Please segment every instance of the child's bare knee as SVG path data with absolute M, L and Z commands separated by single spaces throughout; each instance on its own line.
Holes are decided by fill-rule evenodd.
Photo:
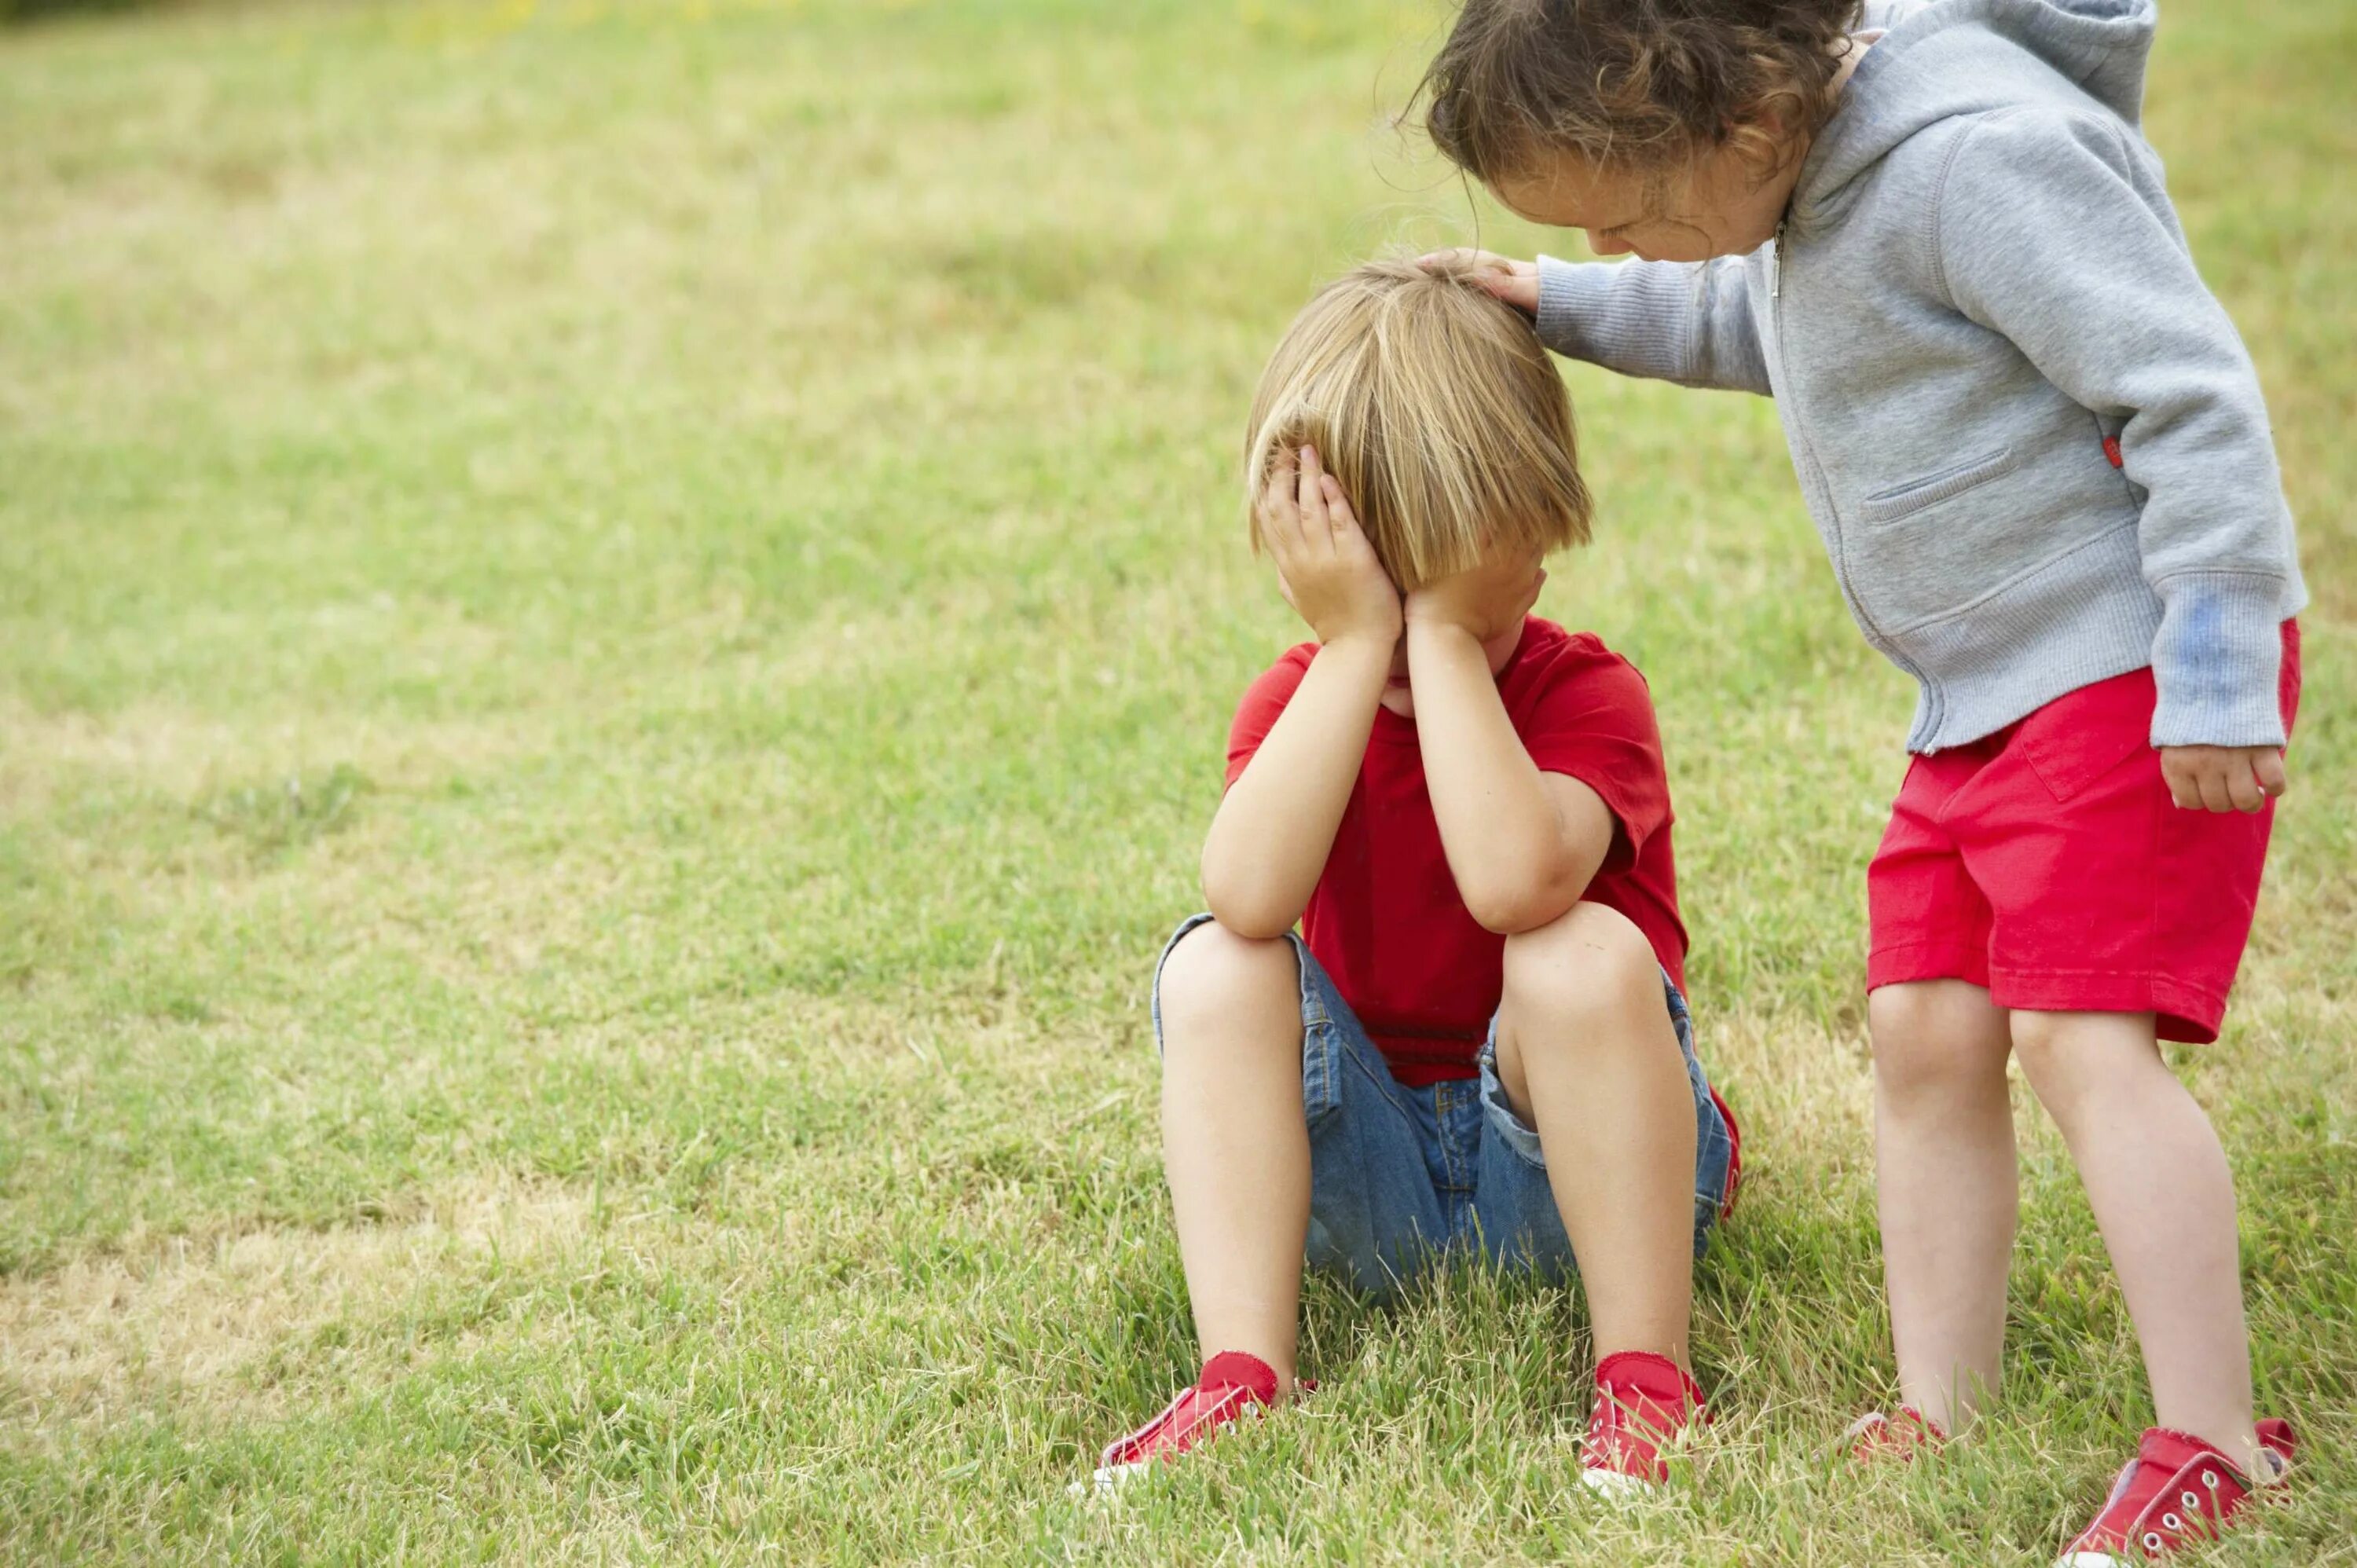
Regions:
M 1534 1026 L 1550 1026 L 1543 1032 L 1575 1041 L 1600 1041 L 1619 1037 L 1612 1025 L 1664 1014 L 1664 995 L 1658 960 L 1646 935 L 1628 917 L 1604 905 L 1582 901 L 1550 923 L 1507 938 L 1504 955 L 1502 1004 L 1526 1035 Z
M 1886 1097 L 1900 1102 L 1943 1100 L 2002 1090 L 2007 1046 L 2003 1012 L 1990 1004 L 1986 990 L 1961 981 L 1932 981 L 1889 985 L 1875 990 L 1868 996 L 1868 1018 L 1877 1079 Z
M 2090 1107 L 2149 1076 L 2175 1082 L 2158 1051 L 2148 1015 L 2015 1011 L 2010 1017 L 2010 1035 L 2024 1072 L 2039 1100 L 2067 1134 Z
M 1297 1004 L 1299 969 L 1289 938 L 1260 939 L 1242 936 L 1210 919 L 1184 935 L 1164 960 L 1157 982 L 1157 1003 L 1166 1023 L 1181 1025 L 1243 1007 Z

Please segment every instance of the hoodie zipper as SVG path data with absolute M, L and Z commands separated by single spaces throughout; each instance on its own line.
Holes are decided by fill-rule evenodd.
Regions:
M 1922 676 L 1911 661 L 1900 655 L 1860 604 L 1852 586 L 1846 559 L 1846 534 L 1822 467 L 1805 433 L 1800 433 L 1796 443 L 1807 463 L 1815 489 L 1835 530 L 1831 554 L 1838 586 L 1854 618 L 1867 635 L 1870 645 L 1922 686 Z M 1778 363 L 1789 366 L 1783 340 L 1781 311 L 1776 306 L 1781 298 L 1782 263 L 1789 226 L 1789 216 L 1780 220 L 1770 245 L 1768 263 L 1770 303 L 1770 317 Z

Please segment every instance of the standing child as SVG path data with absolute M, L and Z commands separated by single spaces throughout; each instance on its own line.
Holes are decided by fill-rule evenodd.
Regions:
M 2154 16 L 2149 0 L 1969 0 L 1878 7 L 1870 29 L 1854 0 L 1469 0 L 1424 84 L 1437 146 L 1525 217 L 1586 231 L 1598 254 L 1639 256 L 1628 264 L 1486 262 L 1494 291 L 1533 314 L 1550 347 L 1629 373 L 1773 395 L 1845 598 L 1868 640 L 1919 682 L 1910 768 L 1869 877 L 1879 1208 L 1903 1408 L 1859 1423 L 1861 1454 L 1909 1454 L 1962 1426 L 1998 1373 L 2017 1178 L 2005 1063 L 2016 1055 L 2077 1162 L 2140 1338 L 2159 1420 L 2067 1560 L 2093 1565 L 2212 1534 L 2285 1465 L 2289 1428 L 2254 1422 L 2232 1180 L 2219 1141 L 2157 1044 L 2214 1039 L 2250 924 L 2299 682 L 2295 615 L 2305 599 L 2264 406 L 2248 355 L 2193 263 L 2137 118 Z
M 1202 851 L 1203 913 L 1178 928 L 1154 983 L 1168 1178 L 1203 1364 L 1196 1383 L 1103 1458 L 1100 1485 L 1188 1452 L 1237 1416 L 1291 1396 L 1302 1262 L 1379 1292 L 1456 1246 L 1547 1274 L 1580 1268 L 1598 1361 L 1581 1478 L 1600 1492 L 1640 1490 L 1667 1478 L 1661 1449 L 1703 1409 L 1687 1357 L 1691 1265 L 1736 1181 L 1735 1127 L 1704 1078 L 1679 983 L 1686 940 L 1678 916 L 1666 777 L 1643 680 L 1594 638 L 1531 616 L 1547 553 L 1585 540 L 1588 513 L 1564 387 L 1528 323 L 1465 279 L 1378 263 L 1330 285 L 1294 323 L 1263 376 L 1246 451 L 1254 542 L 1273 558 L 1285 596 L 1315 634 L 1252 683 L 1230 732 L 1226 792 Z

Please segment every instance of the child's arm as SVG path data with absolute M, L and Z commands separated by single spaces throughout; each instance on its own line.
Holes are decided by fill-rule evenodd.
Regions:
M 1616 820 L 1599 794 L 1577 779 L 1540 771 L 1512 726 L 1482 645 L 1521 621 L 1544 577 L 1534 561 L 1489 565 L 1429 585 L 1408 596 L 1406 615 L 1408 658 L 1426 782 L 1449 868 L 1464 904 L 1482 927 L 1502 935 L 1534 929 L 1561 916 L 1579 900 L 1612 846 Z M 1530 587 L 1504 624 L 1487 624 L 1484 608 L 1505 597 L 1497 573 L 1528 573 Z
M 2145 575 L 2163 607 L 2151 660 L 2159 696 L 2150 732 L 2180 804 L 2255 810 L 2281 788 L 2280 629 L 2297 572 L 2292 532 L 2256 373 L 2233 326 L 2199 276 L 2154 169 L 2117 125 L 2086 117 L 2017 113 L 1977 124 L 1949 159 L 1932 241 L 1940 277 L 1960 313 L 2010 340 L 2061 393 L 2117 426 L 2124 477 L 2143 494 L 2138 531 Z
M 1469 251 L 1444 253 L 1485 267 L 1479 278 L 1496 296 L 1534 317 L 1541 339 L 1552 350 L 1623 373 L 1692 386 L 1772 394 L 1739 257 L 1722 257 L 1702 263 L 1569 263 L 1544 255 L 1533 263 Z
M 1274 939 L 1290 929 L 1306 907 L 1321 874 L 1360 769 L 1401 629 L 1401 601 L 1332 478 L 1323 474 L 1313 448 L 1280 457 L 1259 508 L 1260 527 L 1287 600 L 1310 626 L 1321 646 L 1288 703 L 1221 803 L 1206 840 L 1200 869 L 1206 906 L 1222 925 L 1242 936 Z

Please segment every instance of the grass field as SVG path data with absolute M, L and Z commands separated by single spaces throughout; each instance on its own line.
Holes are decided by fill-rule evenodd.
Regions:
M 1749 1125 L 1747 1203 L 1699 1274 L 1698 1359 L 1725 1414 L 1674 1502 L 1600 1513 L 1570 1481 L 1587 1356 L 1577 1300 L 1469 1273 L 1380 1312 L 1313 1290 L 1305 1354 L 1328 1391 L 1110 1509 L 1068 1499 L 1064 1487 L 1193 1365 L 1159 1163 L 1143 986 L 1157 943 L 1187 910 L 1234 695 L 1296 628 L 1240 541 L 1230 469 L 1258 360 L 1310 285 L 1373 247 L 1468 236 L 1536 248 L 1386 126 L 1436 35 L 1431 7 L 1304 0 L 531 5 L 167 8 L 0 31 L 0 1552 L 17 1560 L 1555 1561 L 1603 1563 L 2040 1563 L 2098 1497 L 2148 1412 L 2128 1324 L 2058 1139 L 2028 1099 L 2011 1382 L 1980 1441 L 1913 1472 L 1856 1475 L 1827 1457 L 1842 1424 L 1890 1391 L 1874 1230 L 1862 1009 L 1862 869 L 1899 775 L 1908 692 L 1846 624 L 1766 403 L 1569 374 L 1601 510 L 1598 545 L 1556 567 L 1543 610 L 1601 632 L 1650 673 L 1669 741 L 1703 1049 Z M 2349 203 L 2357 16 L 2341 0 L 2171 0 L 2154 75 L 2151 124 L 2199 252 L 2260 361 L 2313 580 L 2306 703 L 2266 898 L 2226 1039 L 2179 1059 L 2235 1155 L 2262 1402 L 2304 1427 L 2305 1476 L 2219 1563 L 2357 1563 L 2357 213 Z

